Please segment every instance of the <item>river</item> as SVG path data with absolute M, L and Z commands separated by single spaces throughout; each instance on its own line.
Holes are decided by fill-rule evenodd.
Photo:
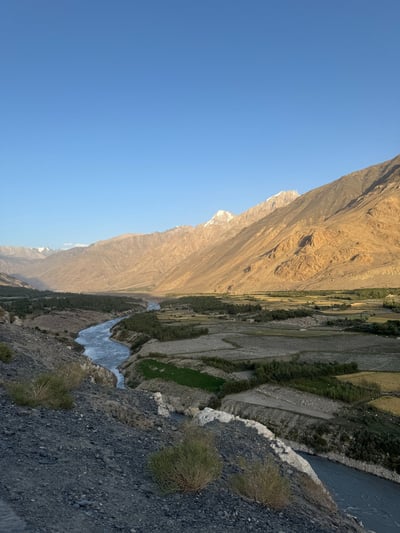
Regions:
M 340 509 L 362 521 L 365 527 L 378 533 L 400 533 L 400 484 L 395 483 L 378 477 L 331 461 L 317 456 L 301 453 L 302 456 L 308 460 L 321 480 L 327 487 L 338 505 Z M 85 354 L 95 362 L 109 369 L 117 376 L 117 384 L 118 388 L 124 388 L 124 380 L 122 375 L 118 370 L 118 366 L 129 357 L 130 351 L 128 347 L 110 339 L 110 330 L 122 318 L 118 318 L 93 326 L 81 331 L 76 341 L 85 347 Z
M 327 487 L 340 509 L 362 521 L 365 527 L 378 533 L 400 533 L 400 484 L 372 475 L 320 457 L 307 454 L 299 453 L 310 463 L 321 480 Z
M 130 353 L 129 347 L 110 339 L 111 328 L 123 318 L 117 318 L 88 328 L 81 331 L 76 339 L 77 342 L 85 347 L 84 354 L 96 363 L 109 369 L 117 376 L 117 388 L 124 388 L 124 376 L 119 372 L 118 367 L 121 363 L 129 357 Z

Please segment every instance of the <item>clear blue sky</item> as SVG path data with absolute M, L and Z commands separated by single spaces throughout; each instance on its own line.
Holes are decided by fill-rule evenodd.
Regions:
M 221 208 L 239 213 L 281 190 L 294 189 L 304 192 L 338 178 L 344 174 L 393 157 L 400 152 L 400 0 L 0 0 L 0 144 L 1 208 L 0 245 L 45 246 L 60 247 L 66 242 L 89 243 L 124 233 L 162 231 L 177 225 L 202 223 Z

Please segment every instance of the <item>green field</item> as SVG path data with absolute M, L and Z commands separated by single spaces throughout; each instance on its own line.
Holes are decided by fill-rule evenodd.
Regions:
M 188 368 L 178 367 L 169 363 L 165 363 L 152 359 L 146 359 L 139 361 L 137 368 L 145 379 L 151 379 L 158 378 L 191 387 L 198 388 L 212 392 L 218 392 L 226 380 Z

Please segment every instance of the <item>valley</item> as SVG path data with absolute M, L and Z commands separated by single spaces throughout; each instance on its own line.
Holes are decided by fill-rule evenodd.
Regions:
M 50 415 L 51 406 L 29 399 L 28 407 L 18 407 L 17 395 L 38 394 L 46 380 L 58 384 L 79 365 L 82 380 L 59 401 L 73 409 L 78 405 L 83 419 L 91 420 L 86 429 L 105 424 L 98 447 L 107 456 L 121 424 L 135 427 L 134 436 L 144 444 L 142 456 L 133 460 L 140 472 L 139 500 L 155 494 L 144 462 L 143 455 L 168 442 L 174 432 L 184 438 L 182 427 L 157 422 L 157 397 L 166 410 L 197 419 L 212 410 L 224 417 L 261 424 L 296 449 L 317 454 L 400 483 L 400 238 L 398 221 L 400 214 L 400 155 L 393 159 L 353 173 L 302 195 L 292 191 L 281 192 L 237 216 L 220 209 L 209 221 L 196 227 L 180 226 L 167 231 L 148 234 L 130 233 L 69 250 L 27 249 L 0 246 L 0 342 L 3 352 L 0 362 L 0 399 L 11 425 L 16 416 L 28 416 L 18 428 L 35 434 L 38 441 L 44 438 L 43 428 L 36 424 L 36 412 L 60 428 L 64 414 Z M 108 336 L 107 320 L 121 319 L 113 328 L 113 339 L 127 346 L 129 355 L 116 370 L 107 353 L 105 359 L 114 373 L 87 360 L 75 340 L 80 329 L 103 322 L 102 335 Z M 53 502 L 64 514 L 69 524 L 77 525 L 69 504 L 96 519 L 96 527 L 117 526 L 111 508 L 103 517 L 100 491 L 93 488 L 100 473 L 87 454 L 86 460 L 94 474 L 85 490 L 96 498 L 92 509 L 73 482 L 66 502 Z M 0 510 L 3 499 L 13 502 L 25 520 L 34 515 L 25 483 L 18 485 L 23 499 L 13 493 L 11 474 L 5 494 L 0 492 Z M 118 475 L 107 472 L 112 487 L 123 471 L 122 462 L 129 462 L 129 445 L 133 430 L 124 428 Z M 33 457 L 24 439 L 24 474 L 30 479 Z M 298 504 L 309 497 L 297 477 L 293 484 Z M 74 472 L 71 456 L 52 449 L 50 453 L 68 463 L 68 473 Z M 235 431 L 229 454 L 247 437 Z M 228 442 L 218 427 L 219 445 L 226 455 Z M 328 531 L 333 530 L 342 519 L 330 513 Z M 79 432 L 79 447 L 90 438 L 85 429 Z M 74 413 L 66 422 L 70 437 L 74 432 Z M 150 511 L 141 518 L 156 532 Z M 54 491 L 54 484 L 45 474 L 41 483 Z M 47 504 L 43 516 L 57 520 Z M 306 522 L 316 509 L 306 504 Z M 347 522 L 342 531 L 356 531 L 357 527 Z M 288 516 L 288 524 L 300 516 L 297 510 Z M 264 530 L 262 512 L 255 530 Z M 118 513 L 119 524 L 125 523 L 126 511 Z M 258 455 L 249 440 L 249 456 Z M 106 434 L 110 427 L 115 437 L 108 442 Z M 18 434 L 6 426 L 11 440 Z M 319 510 L 322 525 L 327 509 Z M 128 476 L 130 491 L 136 476 Z M 157 302 L 147 313 L 148 301 Z M 207 517 L 200 523 L 211 529 Z M 66 444 L 59 440 L 58 450 Z
M 398 431 L 398 414 L 400 378 L 400 343 L 397 335 L 388 336 L 359 332 L 343 326 L 343 320 L 375 324 L 383 323 L 389 318 L 395 322 L 400 320 L 400 314 L 387 310 L 382 299 L 368 297 L 366 292 L 322 291 L 311 293 L 268 294 L 248 297 L 197 297 L 200 302 L 209 301 L 215 309 L 215 301 L 222 302 L 231 313 L 221 310 L 196 311 L 196 297 L 184 298 L 161 302 L 161 310 L 155 314 L 164 328 L 181 326 L 205 329 L 209 332 L 191 339 L 163 340 L 141 336 L 143 332 L 132 331 L 116 326 L 113 337 L 132 346 L 134 354 L 120 367 L 128 386 L 162 393 L 177 411 L 190 413 L 207 405 L 217 406 L 230 413 L 262 422 L 279 435 L 301 448 L 351 461 L 363 469 L 400 481 L 400 435 Z M 313 378 L 301 377 L 303 370 L 314 366 L 335 364 L 344 368 L 326 379 L 316 370 Z M 303 309 L 305 316 L 261 322 L 256 322 L 266 309 L 279 313 Z M 288 365 L 286 372 L 294 372 L 293 377 L 265 379 L 260 377 L 264 368 L 271 368 L 275 363 Z M 203 376 L 212 376 L 222 382 L 218 385 L 195 385 L 192 370 Z M 253 307 L 252 311 L 232 312 L 235 306 L 240 310 Z M 385 442 L 388 435 L 391 443 L 390 452 Z
M 66 329 L 72 335 L 80 318 L 84 328 L 88 311 L 79 307 L 85 299 L 69 300 L 69 309 L 62 311 L 48 293 L 44 299 L 48 306 L 36 310 L 34 319 L 28 314 L 22 319 L 3 309 L 0 318 L 0 347 L 10 350 L 11 358 L 0 358 L 1 449 L 0 464 L 2 475 L 0 486 L 0 531 L 19 533 L 26 531 L 89 531 L 176 531 L 177 523 L 181 531 L 243 531 L 251 523 L 253 531 L 265 531 L 266 522 L 271 532 L 282 529 L 307 533 L 339 530 L 356 533 L 364 530 L 356 521 L 340 512 L 320 484 L 302 470 L 305 466 L 287 464 L 277 451 L 283 446 L 271 435 L 268 439 L 238 420 L 229 424 L 215 421 L 203 430 L 205 435 L 211 435 L 224 462 L 222 476 L 200 491 L 166 494 L 159 489 L 149 469 L 148 459 L 155 453 L 181 441 L 185 434 L 185 425 L 177 418 L 161 416 L 156 398 L 151 391 L 128 387 L 124 389 L 115 388 L 115 377 L 107 370 L 94 364 L 77 350 L 75 344 L 63 338 L 52 322 L 65 320 Z M 269 459 L 273 461 L 290 487 L 290 498 L 283 509 L 256 503 L 233 492 L 226 483 L 237 471 L 238 449 L 242 456 L 250 461 Z M 58 388 L 48 391 L 55 395 L 61 384 L 67 379 L 71 388 L 68 406 L 55 407 L 53 396 L 45 396 L 45 380 L 54 380 Z M 12 308 L 12 301 L 21 303 L 20 288 L 8 289 L 0 304 Z M 104 313 L 105 297 L 92 297 L 90 305 L 98 298 L 98 318 Z M 44 330 L 36 324 L 42 316 L 49 329 Z M 30 298 L 40 303 L 39 295 L 31 290 Z M 22 397 L 15 397 L 13 391 L 25 391 Z M 126 300 L 122 299 L 121 305 L 126 307 Z

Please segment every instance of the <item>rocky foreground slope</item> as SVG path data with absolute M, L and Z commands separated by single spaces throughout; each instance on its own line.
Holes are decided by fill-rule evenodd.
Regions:
M 16 406 L 9 398 L 5 386 L 8 382 L 28 378 L 53 369 L 61 363 L 87 360 L 57 340 L 38 331 L 9 324 L 0 324 L 0 341 L 13 347 L 15 354 L 10 363 L 0 363 L 0 533 L 86 532 L 93 533 L 124 532 L 128 533 L 192 531 L 204 532 L 219 531 L 302 532 L 363 531 L 353 520 L 340 514 L 321 488 L 307 482 L 304 475 L 284 463 L 278 462 L 282 473 L 290 480 L 292 497 L 289 506 L 281 510 L 275 510 L 241 498 L 227 487 L 227 478 L 235 471 L 238 456 L 253 460 L 271 454 L 278 459 L 269 443 L 254 430 L 238 422 L 224 424 L 214 421 L 206 427 L 214 433 L 216 445 L 224 463 L 222 477 L 197 494 L 162 494 L 152 478 L 147 465 L 150 454 L 179 440 L 182 433 L 181 420 L 161 417 L 151 393 L 133 390 L 118 390 L 110 385 L 98 385 L 86 380 L 74 394 L 75 407 L 67 411 Z

